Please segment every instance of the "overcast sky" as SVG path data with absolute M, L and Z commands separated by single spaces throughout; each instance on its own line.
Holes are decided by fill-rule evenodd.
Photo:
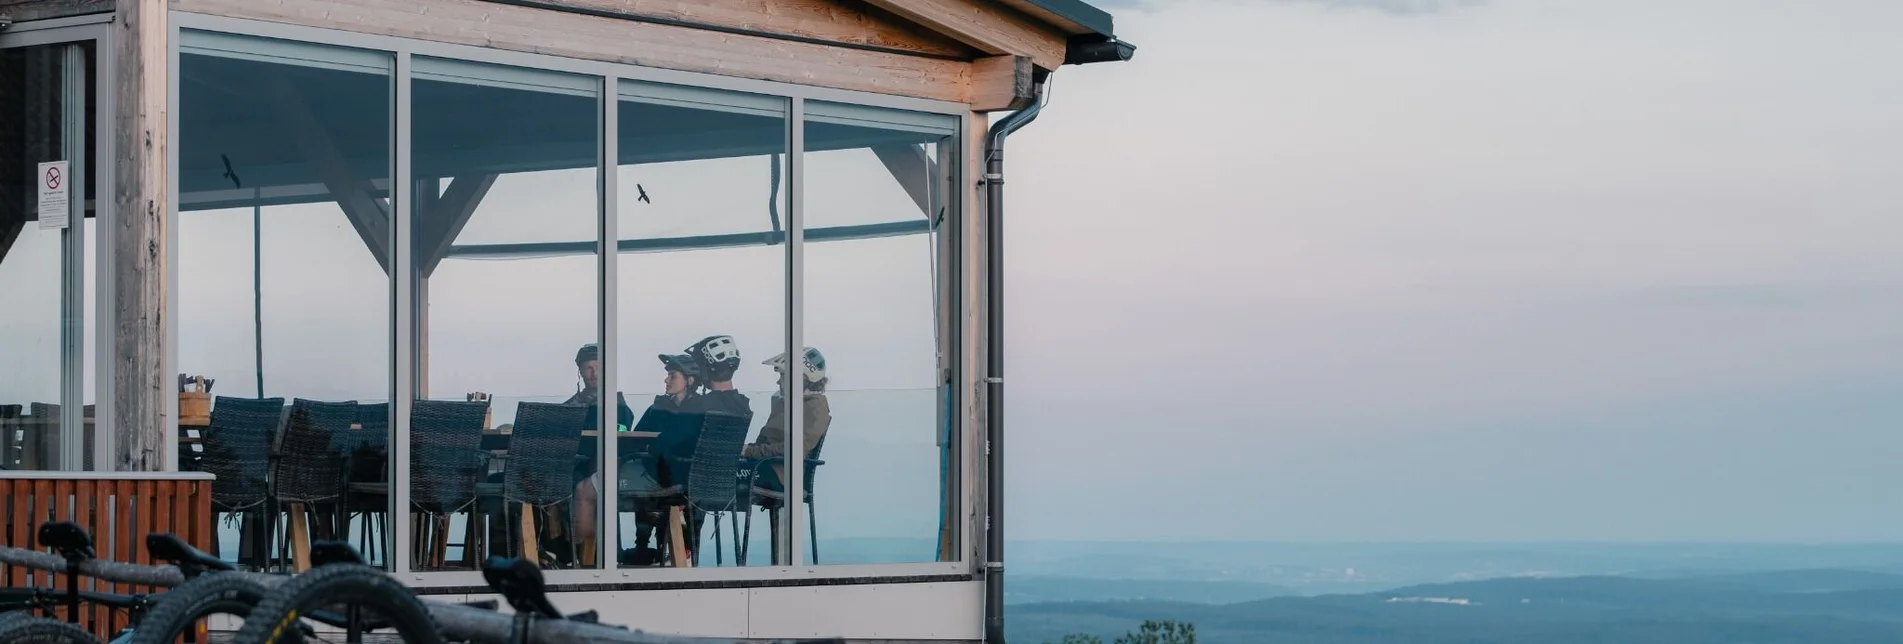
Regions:
M 1347 1 L 1172 0 L 1114 3 L 1119 33 L 1140 47 L 1134 62 L 1062 70 L 1046 115 L 1012 140 L 1009 237 L 1010 531 L 1017 538 L 1885 540 L 1903 538 L 1896 491 L 1903 476 L 1903 196 L 1899 196 L 1903 41 L 1894 37 L 1903 4 L 1882 1 L 1744 2 L 1735 0 Z
M 1142 48 L 1133 62 L 1062 69 L 1049 110 L 1011 142 L 1008 244 L 1009 530 L 1013 538 L 1416 540 L 1903 540 L 1903 468 L 1903 177 L 1899 19 L 1895 1 L 1585 0 L 1134 0 L 1115 3 L 1119 32 Z M 807 338 L 829 354 L 835 411 L 822 520 L 834 537 L 935 535 L 936 438 L 931 418 L 930 244 L 923 236 L 814 246 L 808 251 Z M 269 208 L 264 233 L 267 378 L 271 395 L 374 399 L 388 389 L 384 278 L 332 204 Z M 432 396 L 488 391 L 509 398 L 562 399 L 575 389 L 571 352 L 592 337 L 589 259 L 447 262 L 432 281 Z M 739 379 L 763 417 L 780 320 L 781 251 L 768 248 L 622 256 L 621 380 L 631 395 L 659 389 L 658 354 L 712 333 L 734 333 L 748 362 Z M 180 369 L 220 377 L 219 393 L 251 393 L 249 211 L 191 212 L 180 218 Z M 759 226 L 772 182 L 766 157 L 622 170 L 622 230 L 659 236 L 714 210 Z M 22 278 L 51 266 L 56 240 L 27 230 L 0 281 L 12 357 L 0 361 L 0 387 L 11 401 L 50 399 L 57 282 Z M 469 224 L 467 243 L 588 236 L 593 174 L 585 171 L 504 178 Z M 809 158 L 808 213 L 876 222 L 920 214 L 864 150 Z M 629 183 L 642 182 L 655 201 L 636 205 Z M 384 118 L 381 98 L 366 102 L 370 122 Z

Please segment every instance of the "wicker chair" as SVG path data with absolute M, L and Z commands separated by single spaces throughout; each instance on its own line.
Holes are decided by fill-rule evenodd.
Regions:
M 312 532 L 320 539 L 331 539 L 338 532 L 334 525 L 335 511 L 320 511 L 320 507 L 341 502 L 342 491 L 338 483 L 344 476 L 344 454 L 333 447 L 339 435 L 347 434 L 358 413 L 356 402 L 322 402 L 295 398 L 292 404 L 289 421 L 277 444 L 272 480 L 275 495 L 279 502 L 290 503 L 290 540 L 298 571 L 308 570 Z M 318 527 L 314 530 L 306 522 L 314 517 Z
M 271 467 L 271 448 L 283 419 L 284 398 L 253 399 L 221 397 L 215 399 L 209 427 L 204 431 L 202 439 L 203 452 L 199 459 L 199 469 L 214 475 L 211 499 L 215 512 L 253 514 L 258 521 L 258 541 L 253 546 L 257 566 L 264 569 L 273 538 L 273 517 L 268 506 L 272 501 L 269 479 Z
M 706 412 L 685 484 L 678 483 L 654 489 L 624 490 L 621 495 L 635 500 L 637 505 L 659 505 L 668 507 L 670 513 L 686 511 L 686 533 L 679 536 L 693 562 L 697 564 L 700 550 L 697 546 L 705 514 L 713 514 L 716 564 L 722 563 L 720 525 L 722 514 L 747 512 L 749 506 L 737 483 L 740 457 L 752 416 L 712 412 Z M 662 531 L 663 549 L 673 552 L 677 542 L 672 529 L 673 521 L 670 516 L 667 529 Z M 736 562 L 741 561 L 739 526 L 741 520 L 736 516 L 730 528 L 734 533 Z
M 511 545 L 520 544 L 520 556 L 541 562 L 535 518 L 538 511 L 573 500 L 575 487 L 574 476 L 580 448 L 581 435 L 585 428 L 589 408 L 583 406 L 548 403 L 520 402 L 518 407 L 507 455 L 502 488 L 503 501 L 521 504 L 520 531 L 510 531 L 514 538 Z M 571 531 L 568 539 L 569 561 L 580 561 L 576 548 L 578 544 Z
M 337 435 L 333 440 L 333 448 L 345 456 L 345 476 L 341 482 L 342 500 L 339 506 L 339 523 L 347 529 L 353 516 L 361 521 L 358 536 L 358 548 L 370 562 L 380 562 L 378 555 L 387 531 L 388 501 L 388 445 L 390 437 L 390 405 L 386 403 L 358 404 L 357 413 L 358 429 Z
M 768 512 L 773 558 L 778 563 L 778 549 L 779 511 L 784 507 L 786 494 L 783 487 L 778 489 L 757 485 L 761 472 L 766 468 L 784 464 L 785 456 L 776 456 L 748 463 L 752 501 Z M 826 438 L 822 437 L 812 449 L 804 464 L 802 498 L 808 514 L 809 545 L 812 565 L 819 563 L 817 540 L 816 516 L 813 505 L 816 473 L 819 466 L 825 464 L 820 458 Z M 751 521 L 751 511 L 746 516 L 747 525 L 743 539 L 750 539 Z M 743 545 L 740 555 L 743 563 L 747 548 Z
M 22 424 L 27 431 L 24 441 L 30 450 L 31 462 L 21 469 L 63 470 L 62 457 L 62 408 L 60 404 L 31 403 L 32 420 Z M 86 471 L 92 470 L 94 457 L 91 447 L 94 443 L 94 427 L 89 422 L 83 425 L 82 444 L 83 459 L 80 469 Z M 95 408 L 92 404 L 83 407 L 83 418 L 92 419 Z
M 9 469 L 20 469 L 20 446 L 21 418 L 24 412 L 24 406 L 17 404 L 0 405 L 0 468 Z
M 480 448 L 488 402 L 418 400 L 413 402 L 410 431 L 410 498 L 412 509 L 432 519 L 427 526 L 418 521 L 413 543 L 419 548 L 412 556 L 416 570 L 441 569 L 447 552 L 448 515 L 469 510 L 478 498 L 477 487 L 488 467 L 489 454 Z

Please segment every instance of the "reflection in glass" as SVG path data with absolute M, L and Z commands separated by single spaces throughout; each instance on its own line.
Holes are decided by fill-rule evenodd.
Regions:
M 597 567 L 600 547 L 596 542 L 599 434 L 600 362 L 598 346 L 598 146 L 599 80 L 592 78 L 418 57 L 412 83 L 412 177 L 417 185 L 412 226 L 416 408 L 411 418 L 411 475 L 415 570 L 473 569 L 488 555 L 525 556 L 554 567 Z
M 0 50 L 0 366 L 0 466 L 15 469 L 87 469 L 94 466 L 92 408 L 85 383 L 93 371 L 84 360 L 92 317 L 84 299 L 95 253 L 83 243 L 92 238 L 90 198 L 95 194 L 93 140 L 95 48 L 92 42 L 44 45 Z M 67 228 L 43 228 L 38 205 L 41 182 L 40 163 L 67 160 L 66 175 L 53 179 L 64 184 L 72 204 Z M 77 441 L 72 451 L 63 449 L 68 441 Z M 78 456 L 69 466 L 64 457 Z
M 178 369 L 193 380 L 180 391 L 181 469 L 214 472 L 213 509 L 242 517 L 236 526 L 220 522 L 219 556 L 255 567 L 282 566 L 305 558 L 310 539 L 347 539 L 375 563 L 389 564 L 386 460 L 389 420 L 391 287 L 392 57 L 382 53 L 188 31 L 180 45 L 178 89 L 177 354 Z
M 784 350 L 786 333 L 786 103 L 784 99 L 629 81 L 620 87 L 617 227 L 620 239 L 616 380 L 637 419 L 618 439 L 617 524 L 622 566 L 676 565 L 717 566 L 774 564 L 776 526 L 750 521 L 753 507 L 737 466 L 743 444 L 767 416 L 777 384 L 765 360 Z
M 804 173 L 804 354 L 788 362 L 785 373 L 804 379 L 804 459 L 787 459 L 784 450 L 762 440 L 754 450 L 778 461 L 759 472 L 754 495 L 771 508 L 782 499 L 786 460 L 803 463 L 811 548 L 805 555 L 815 563 L 908 563 L 957 559 L 953 446 L 948 430 L 949 389 L 943 385 L 949 350 L 940 322 L 942 227 L 946 220 L 956 118 L 809 101 L 806 115 Z M 790 412 L 776 399 L 774 417 Z

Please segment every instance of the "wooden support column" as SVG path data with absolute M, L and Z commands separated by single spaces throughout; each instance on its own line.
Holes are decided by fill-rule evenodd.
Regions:
M 116 76 L 113 80 L 115 103 L 111 131 L 113 156 L 111 245 L 117 267 L 110 279 L 116 313 L 113 374 L 117 469 L 123 471 L 156 471 L 163 468 L 173 419 L 168 417 L 166 397 L 174 395 L 172 379 L 165 373 L 167 277 L 168 167 L 168 9 L 167 0 L 116 0 L 115 45 Z

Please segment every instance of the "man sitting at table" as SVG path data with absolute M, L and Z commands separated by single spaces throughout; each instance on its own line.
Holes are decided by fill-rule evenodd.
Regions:
M 756 487 L 774 491 L 783 491 L 784 459 L 769 468 L 758 466 L 766 460 L 784 456 L 787 445 L 787 405 L 782 392 L 786 390 L 789 367 L 787 354 L 782 354 L 764 363 L 773 367 L 779 375 L 779 390 L 774 393 L 770 415 L 754 441 L 743 448 L 742 455 L 753 469 Z M 828 381 L 825 358 L 817 349 L 808 346 L 803 353 L 799 371 L 804 383 L 804 407 L 802 431 L 804 451 L 809 456 L 816 450 L 825 436 L 831 421 L 830 407 L 825 393 Z
M 579 538 L 578 548 L 590 547 L 596 534 L 599 480 L 594 453 L 597 440 L 584 437 L 582 454 L 589 458 L 579 460 L 575 470 L 575 510 L 572 523 L 575 538 Z M 580 390 L 563 403 L 567 405 L 585 405 L 589 407 L 583 427 L 584 431 L 598 429 L 600 400 L 602 396 L 600 384 L 600 350 L 598 345 L 592 343 L 582 347 L 577 354 L 575 360 L 581 385 Z M 634 414 L 621 397 L 617 395 L 617 428 L 624 431 L 634 423 Z M 565 547 L 550 547 L 559 557 L 570 551 Z

